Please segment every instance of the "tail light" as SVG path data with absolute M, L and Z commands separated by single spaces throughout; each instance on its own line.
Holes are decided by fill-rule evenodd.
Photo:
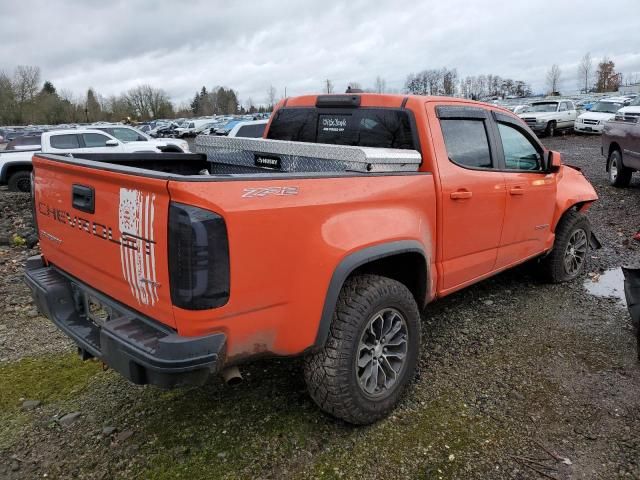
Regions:
M 32 217 L 34 228 L 37 235 L 39 236 L 39 232 L 37 220 L 36 200 L 35 195 L 35 170 L 32 169 L 30 176 L 30 193 L 31 197 Z
M 227 303 L 230 289 L 229 266 L 229 252 L 227 231 L 224 219 L 214 212 L 183 204 L 171 202 L 169 212 L 169 261 L 172 305 L 191 310 L 201 310 L 219 307 Z

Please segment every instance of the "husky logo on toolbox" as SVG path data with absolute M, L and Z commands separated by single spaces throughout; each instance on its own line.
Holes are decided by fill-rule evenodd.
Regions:
M 119 205 L 119 228 L 122 235 L 135 236 L 133 241 L 137 243 L 136 248 L 127 248 L 121 244 L 120 249 L 121 264 L 123 277 L 129 284 L 132 294 L 139 304 L 154 305 L 158 300 L 155 258 L 154 224 L 155 210 L 154 206 L 155 194 L 143 194 L 140 190 L 120 188 Z M 143 245 L 143 239 L 149 239 L 146 245 Z M 145 247 L 149 249 L 145 253 Z

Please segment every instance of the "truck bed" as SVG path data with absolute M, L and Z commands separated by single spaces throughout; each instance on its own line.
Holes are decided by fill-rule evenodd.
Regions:
M 138 153 L 134 154 L 84 153 L 73 156 L 50 156 L 58 161 L 76 164 L 81 164 L 104 170 L 129 171 L 134 174 L 153 176 L 188 177 L 193 175 L 207 180 L 213 177 L 258 176 L 296 176 L 349 174 L 402 173 L 418 172 L 422 157 L 418 151 L 317 144 L 272 140 L 207 136 L 197 139 L 197 153 Z

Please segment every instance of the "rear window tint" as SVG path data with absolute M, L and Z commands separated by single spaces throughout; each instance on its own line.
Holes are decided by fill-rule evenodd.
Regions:
M 403 110 L 364 108 L 349 110 L 337 110 L 309 108 L 286 108 L 278 110 L 270 126 L 267 138 L 272 139 L 316 143 L 384 148 L 411 149 L 417 149 L 417 143 L 414 139 L 408 112 Z
M 68 134 L 64 135 L 54 135 L 50 137 L 50 143 L 52 148 L 61 149 L 74 149 L 80 147 L 77 135 L 73 134 Z
M 242 137 L 255 138 L 262 137 L 266 124 L 255 124 L 253 125 L 246 125 L 239 128 L 236 135 L 238 137 Z
M 10 141 L 6 146 L 5 150 L 13 150 L 17 147 L 24 146 L 39 146 L 41 142 L 41 136 L 24 136 L 22 137 L 18 137 Z

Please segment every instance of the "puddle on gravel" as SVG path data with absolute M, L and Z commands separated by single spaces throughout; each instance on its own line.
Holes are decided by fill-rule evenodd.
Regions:
M 600 297 L 612 297 L 617 299 L 621 305 L 626 306 L 626 301 L 624 291 L 624 276 L 622 271 L 620 268 L 616 268 L 605 271 L 601 274 L 590 277 L 584 282 L 585 289 L 592 295 Z

